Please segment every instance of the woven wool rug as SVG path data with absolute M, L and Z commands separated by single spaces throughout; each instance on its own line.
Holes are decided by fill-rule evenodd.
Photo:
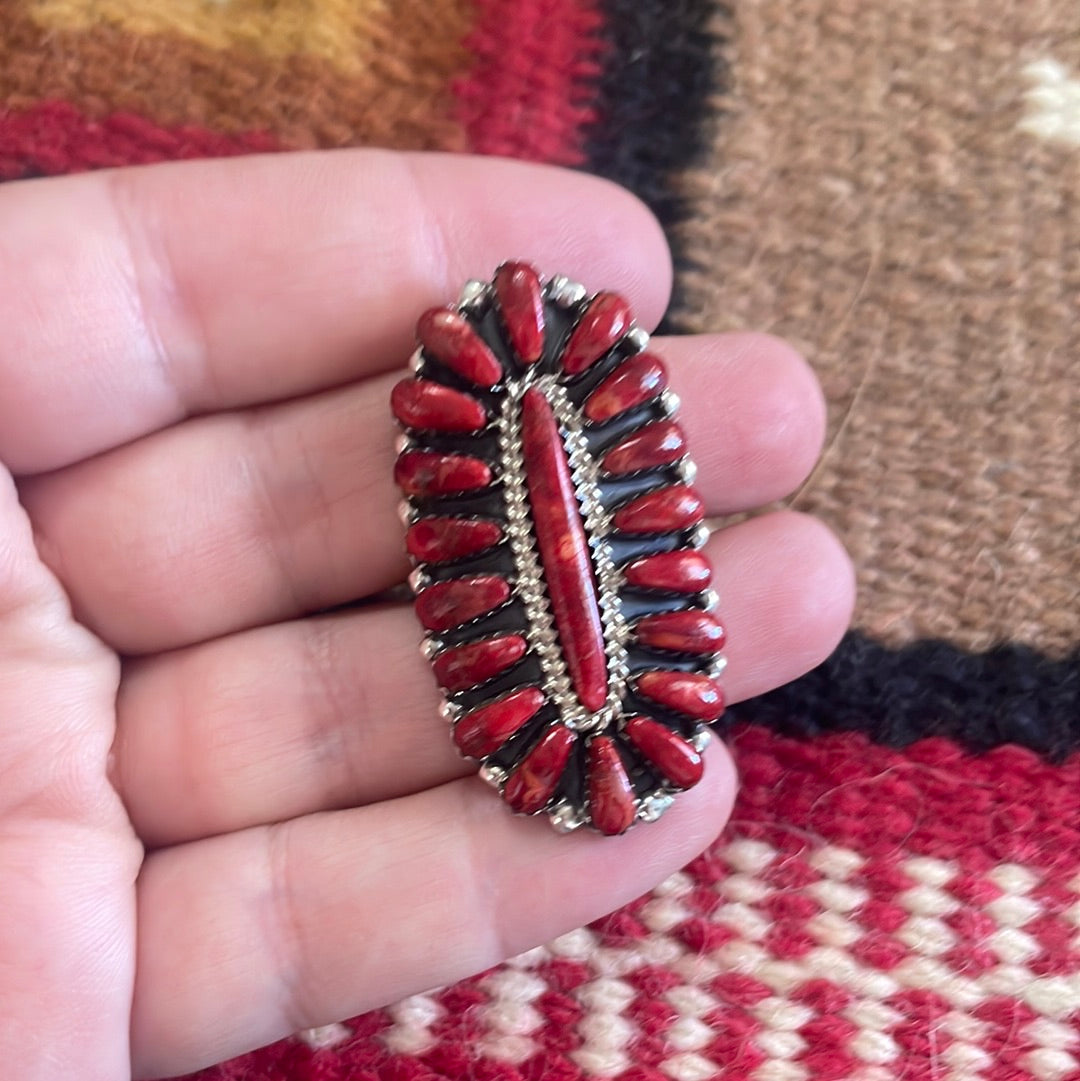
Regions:
M 679 271 L 669 330 L 766 329 L 793 339 L 823 376 L 833 421 L 824 461 L 792 502 L 827 519 L 854 553 L 861 585 L 855 627 L 829 662 L 800 682 L 734 709 L 732 738 L 743 787 L 731 825 L 704 856 L 625 909 L 474 978 L 290 1040 L 200 1074 L 202 1081 L 382 1079 L 705 1081 L 710 1078 L 1002 1081 L 1077 1081 L 1080 1071 L 1080 15 L 1070 0 L 400 0 L 10 0 L 0 30 L 0 176 L 6 180 L 163 159 L 357 144 L 478 151 L 579 166 L 626 183 L 653 206 L 670 233 Z

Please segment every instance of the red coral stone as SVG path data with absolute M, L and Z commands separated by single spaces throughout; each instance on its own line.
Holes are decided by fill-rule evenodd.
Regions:
M 394 387 L 391 396 L 391 408 L 396 418 L 407 427 L 446 432 L 474 432 L 484 427 L 488 419 L 484 407 L 475 398 L 433 381 L 406 377 Z
M 503 790 L 503 797 L 512 810 L 524 814 L 532 814 L 542 809 L 551 798 L 558 784 L 576 738 L 575 733 L 560 724 L 548 731 L 529 752 L 507 780 Z
M 704 506 L 700 497 L 694 489 L 686 485 L 674 485 L 662 488 L 639 497 L 619 509 L 614 516 L 614 523 L 617 529 L 630 533 L 668 532 L 688 528 L 701 522 L 704 517 Z
M 622 762 L 614 740 L 609 737 L 603 736 L 592 739 L 587 751 L 589 808 L 593 825 L 601 832 L 607 835 L 621 834 L 633 823 L 636 813 L 636 807 L 633 789 Z
M 577 374 L 584 371 L 609 350 L 629 329 L 632 317 L 629 305 L 621 296 L 608 292 L 601 292 L 594 297 L 571 334 L 562 354 L 562 367 L 567 374 Z
M 406 548 L 415 559 L 426 562 L 446 562 L 478 553 L 498 543 L 502 536 L 502 530 L 496 522 L 488 520 L 445 517 L 427 517 L 415 522 L 409 529 L 406 536 Z
M 688 789 L 700 781 L 705 770 L 702 755 L 686 740 L 663 724 L 645 716 L 635 716 L 626 722 L 625 731 L 631 742 L 640 753 L 653 764 L 670 783 L 682 789 Z
M 419 498 L 457 494 L 484 488 L 492 482 L 492 471 L 486 463 L 476 458 L 432 451 L 409 450 L 400 455 L 395 465 L 394 475 L 397 483 L 407 495 Z
M 723 694 L 715 680 L 701 673 L 673 671 L 646 671 L 637 678 L 637 689 L 641 694 L 660 705 L 675 712 L 708 722 L 714 721 L 720 717 L 724 708 Z
M 709 587 L 711 579 L 711 569 L 707 560 L 698 552 L 686 550 L 676 550 L 639 559 L 625 567 L 623 572 L 626 583 L 643 588 L 686 593 L 698 593 Z
M 478 576 L 457 579 L 436 583 L 422 590 L 415 599 L 416 612 L 423 626 L 431 631 L 444 631 L 476 618 L 494 609 L 510 597 L 510 587 L 504 579 L 496 576 Z
M 443 307 L 426 311 L 420 318 L 417 325 L 417 336 L 425 351 L 440 362 L 467 380 L 481 387 L 489 388 L 499 383 L 503 375 L 502 366 L 486 344 L 479 336 L 471 324 L 458 312 Z
M 696 654 L 709 654 L 718 652 L 724 646 L 725 632 L 720 623 L 709 613 L 696 610 L 685 610 L 653 614 L 645 617 L 637 623 L 636 631 L 639 642 L 650 648 Z
M 559 640 L 578 701 L 590 712 L 598 711 L 607 699 L 607 663 L 603 631 L 589 549 L 563 442 L 550 404 L 539 388 L 528 389 L 522 399 L 522 451 L 534 527 Z
M 545 319 L 540 280 L 535 270 L 527 264 L 510 262 L 502 265 L 495 274 L 494 283 L 497 298 L 504 322 L 514 351 L 523 363 L 532 364 L 539 360 L 543 352 L 544 342 Z
M 647 401 L 653 398 L 667 386 L 666 370 L 659 358 L 649 353 L 643 353 L 628 359 L 595 388 L 584 404 L 584 413 L 589 420 L 600 423 Z
M 538 688 L 527 687 L 512 692 L 461 717 L 454 728 L 453 740 L 463 754 L 476 758 L 482 758 L 494 752 L 525 724 L 544 704 L 544 695 Z
M 524 638 L 518 635 L 509 635 L 469 643 L 445 650 L 433 660 L 433 669 L 440 685 L 451 692 L 458 692 L 483 683 L 504 671 L 523 657 L 527 649 L 527 644 Z
M 686 449 L 685 436 L 678 424 L 672 421 L 661 421 L 643 427 L 611 449 L 604 457 L 601 467 L 609 474 L 620 475 L 671 464 L 684 456 Z

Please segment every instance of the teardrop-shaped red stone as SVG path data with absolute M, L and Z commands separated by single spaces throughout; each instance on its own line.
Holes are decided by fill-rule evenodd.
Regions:
M 708 588 L 711 581 L 711 568 L 706 558 L 696 551 L 681 549 L 639 559 L 625 567 L 623 573 L 626 582 L 637 587 L 684 593 L 698 593 Z
M 639 752 L 658 769 L 667 781 L 681 789 L 688 789 L 700 781 L 704 772 L 704 764 L 702 756 L 687 740 L 656 720 L 643 716 L 634 716 L 626 722 L 625 731 L 630 741 Z
M 720 623 L 707 612 L 692 609 L 652 614 L 641 619 L 636 626 L 637 638 L 641 644 L 654 649 L 696 654 L 709 654 L 718 652 L 724 646 L 725 634 Z
M 678 424 L 669 420 L 647 425 L 619 443 L 606 454 L 601 467 L 609 474 L 622 475 L 670 464 L 680 459 L 686 452 L 685 436 Z
M 397 483 L 407 495 L 419 498 L 459 494 L 483 488 L 492 482 L 491 468 L 482 460 L 470 457 L 433 451 L 408 450 L 399 456 L 395 465 L 394 475 Z
M 636 807 L 633 789 L 613 739 L 603 736 L 592 739 L 587 751 L 589 808 L 593 825 L 601 832 L 607 835 L 621 834 L 633 823 L 636 813 Z
M 619 509 L 614 516 L 614 523 L 617 529 L 630 533 L 667 532 L 689 528 L 701 522 L 704 517 L 704 506 L 700 497 L 694 489 L 686 485 L 672 485 L 650 492 L 633 500 Z
M 448 691 L 457 692 L 485 683 L 518 662 L 525 654 L 528 645 L 521 635 L 507 635 L 468 643 L 448 649 L 438 655 L 433 662 L 433 669 L 440 685 Z
M 463 754 L 475 758 L 483 758 L 497 750 L 533 716 L 544 703 L 544 694 L 536 687 L 526 687 L 510 693 L 461 717 L 454 728 L 453 740 Z
M 495 292 L 510 341 L 515 353 L 522 362 L 532 364 L 539 360 L 543 352 L 544 342 L 545 319 L 540 280 L 535 270 L 529 264 L 510 262 L 502 265 L 496 273 L 494 280 Z
M 490 388 L 499 383 L 504 373 L 500 363 L 466 318 L 457 312 L 446 308 L 435 308 L 424 313 L 417 323 L 417 337 L 426 352 L 465 379 L 481 387 Z
M 562 369 L 569 374 L 577 374 L 586 370 L 610 349 L 630 328 L 632 316 L 628 303 L 619 295 L 608 292 L 601 292 L 596 295 L 585 311 L 569 338 L 562 355 Z
M 667 375 L 663 364 L 658 357 L 650 353 L 642 353 L 626 360 L 599 384 L 585 402 L 584 411 L 587 418 L 595 423 L 601 423 L 623 412 L 652 399 L 667 386 Z
M 510 587 L 505 580 L 496 576 L 476 576 L 435 583 L 422 590 L 415 599 L 415 609 L 422 625 L 431 631 L 444 631 L 465 623 L 495 609 L 510 597 Z
M 415 522 L 408 530 L 406 537 L 407 551 L 417 560 L 435 563 L 451 561 L 481 552 L 499 542 L 502 536 L 502 530 L 496 522 L 483 519 L 470 519 L 447 517 L 427 517 Z
M 529 752 L 507 780 L 503 790 L 503 798 L 513 811 L 524 814 L 532 814 L 542 809 L 552 797 L 566 765 L 576 738 L 575 733 L 561 725 L 556 725 L 547 732 Z
M 675 712 L 706 722 L 712 722 L 719 718 L 724 708 L 723 694 L 715 680 L 701 673 L 675 671 L 646 671 L 637 678 L 637 688 L 640 693 L 654 702 Z
M 396 418 L 406 427 L 445 432 L 475 432 L 484 427 L 488 419 L 484 407 L 475 398 L 433 381 L 406 377 L 394 387 L 391 396 L 391 408 Z

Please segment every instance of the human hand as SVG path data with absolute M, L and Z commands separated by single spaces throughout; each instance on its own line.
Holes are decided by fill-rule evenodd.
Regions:
M 396 509 L 389 391 L 411 349 L 414 318 L 509 257 L 625 294 L 648 327 L 668 301 L 669 257 L 656 224 L 632 197 L 586 176 L 514 163 L 361 151 L 169 166 L 7 185 L 0 194 L 0 581 L 0 1060 L 11 1078 L 101 1081 L 186 1072 L 306 1027 L 339 1019 L 474 972 L 620 906 L 687 862 L 713 839 L 730 813 L 735 775 L 724 746 L 711 746 L 705 780 L 658 822 L 617 838 L 555 835 L 545 822 L 513 817 L 452 748 L 408 607 L 381 603 L 313 614 L 382 591 L 407 573 Z M 711 512 L 743 510 L 789 493 L 810 470 L 824 431 L 821 395 L 809 370 L 786 346 L 760 335 L 655 340 L 669 367 Z M 708 548 L 729 634 L 727 689 L 732 701 L 763 692 L 804 672 L 830 652 L 849 618 L 853 583 L 846 556 L 823 526 L 790 512 L 749 519 L 714 536 Z

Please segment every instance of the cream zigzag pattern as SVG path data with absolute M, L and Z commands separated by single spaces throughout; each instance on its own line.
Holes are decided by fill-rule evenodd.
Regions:
M 1016 1062 L 1034 1081 L 1059 1081 L 1080 1068 L 1080 971 L 1040 977 L 1030 966 L 1048 946 L 1039 937 L 1066 931 L 1080 950 L 1080 874 L 1069 885 L 1076 899 L 1060 913 L 1048 912 L 1034 895 L 1040 877 L 1021 864 L 1000 864 L 984 876 L 996 898 L 975 910 L 994 924 L 981 943 L 997 960 L 980 974 L 967 972 L 944 957 L 960 937 L 946 922 L 968 904 L 948 891 L 959 870 L 951 861 L 915 856 L 900 861 L 898 871 L 916 884 L 884 899 L 910 914 L 893 933 L 905 957 L 891 970 L 875 968 L 858 958 L 852 948 L 873 929 L 859 920 L 870 893 L 852 880 L 864 861 L 857 852 L 826 844 L 812 853 L 808 862 L 820 877 L 796 891 L 815 902 L 818 912 L 804 924 L 817 945 L 798 961 L 780 960 L 761 943 L 775 922 L 762 905 L 777 892 L 767 873 L 785 856 L 764 842 L 745 838 L 731 841 L 720 854 L 731 873 L 715 886 L 721 903 L 709 919 L 736 934 L 724 946 L 704 954 L 691 949 L 672 932 L 695 915 L 682 901 L 699 885 L 686 873 L 675 874 L 656 890 L 638 915 L 651 934 L 622 946 L 605 945 L 597 932 L 582 928 L 510 961 L 478 984 L 491 997 L 481 1013 L 487 1033 L 477 1045 L 479 1055 L 519 1065 L 542 1049 L 532 1037 L 545 1022 L 533 1004 L 548 988 L 535 970 L 545 962 L 561 958 L 587 964 L 594 977 L 574 993 L 584 1013 L 576 1028 L 581 1043 L 569 1056 L 588 1077 L 611 1078 L 635 1064 L 629 1048 L 638 1033 L 626 1012 L 639 994 L 626 978 L 646 966 L 661 966 L 682 980 L 662 996 L 678 1017 L 664 1035 L 671 1052 L 659 1068 L 674 1081 L 705 1081 L 725 1074 L 724 1065 L 704 1053 L 718 1035 L 706 1018 L 719 1011 L 744 1009 L 721 1001 L 707 986 L 723 973 L 743 973 L 772 992 L 747 1009 L 760 1026 L 751 1038 L 765 1061 L 746 1075 L 750 1081 L 809 1081 L 813 1073 L 798 1059 L 810 1046 L 799 1031 L 815 1017 L 815 1011 L 792 996 L 810 981 L 826 981 L 851 997 L 842 1015 L 856 1030 L 846 1050 L 854 1064 L 851 1081 L 889 1081 L 904 1072 L 903 1051 L 895 1036 L 907 1018 L 887 1000 L 904 991 L 929 991 L 947 1001 L 949 1010 L 936 1024 L 938 1075 L 944 1081 L 978 1081 L 995 1061 L 995 1046 L 1030 1046 Z M 391 1009 L 392 1024 L 381 1037 L 390 1051 L 419 1055 L 437 1043 L 431 1029 L 442 1014 L 436 992 L 410 998 Z M 994 1032 L 995 1025 L 974 1013 L 981 1004 L 1009 999 L 1038 1016 L 1015 1032 Z

